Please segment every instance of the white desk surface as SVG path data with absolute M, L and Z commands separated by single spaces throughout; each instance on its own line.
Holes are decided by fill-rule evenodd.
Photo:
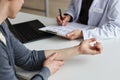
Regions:
M 66 61 L 64 65 L 58 72 L 51 76 L 50 76 L 48 80 L 120 80 L 120 75 L 119 77 L 120 71 L 120 44 L 120 39 L 110 39 L 112 40 L 108 40 L 102 41 L 103 49 L 103 50 L 102 54 L 93 56 L 87 55 L 82 55 L 78 56 Z M 72 46 L 76 45 L 80 43 L 80 40 L 74 40 L 70 41 L 59 37 L 52 37 L 47 39 L 39 40 L 25 44 L 25 46 L 29 48 L 30 49 L 34 49 L 38 50 L 43 49 L 58 49 Z M 56 23 L 55 19 L 39 16 L 23 13 L 19 13 L 16 18 L 17 19 L 11 20 L 10 20 L 13 24 L 16 23 L 17 23 L 30 20 L 37 19 L 44 23 L 46 25 L 54 24 Z

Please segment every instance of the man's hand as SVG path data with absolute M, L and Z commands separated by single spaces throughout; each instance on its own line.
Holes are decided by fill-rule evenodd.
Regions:
M 55 60 L 56 56 L 57 58 L 57 53 L 50 55 L 45 61 L 43 66 L 48 67 L 51 73 L 51 75 L 57 72 L 59 69 L 64 63 L 64 61 L 60 60 Z
M 90 38 L 92 39 L 85 40 L 81 42 L 79 46 L 79 50 L 80 54 L 92 54 L 90 55 L 100 54 L 102 50 L 102 47 L 100 43 L 95 40 L 97 39 L 93 38 Z M 91 43 L 93 42 L 95 42 L 92 46 Z

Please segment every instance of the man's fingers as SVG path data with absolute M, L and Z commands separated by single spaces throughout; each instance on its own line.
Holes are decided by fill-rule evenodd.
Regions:
M 101 52 L 102 50 L 102 45 L 98 42 L 97 41 L 95 45 L 94 45 L 97 51 Z
M 100 54 L 102 50 L 102 48 L 100 44 L 101 43 L 96 42 L 93 46 L 90 46 L 90 50 L 89 51 L 92 55 L 96 54 Z
M 48 57 L 48 59 L 53 60 L 57 57 L 57 53 L 54 53 Z
M 57 61 L 58 65 L 60 66 L 64 65 L 64 61 L 60 60 L 61 61 Z
M 87 40 L 89 43 L 92 42 L 96 41 L 96 38 L 92 38 Z

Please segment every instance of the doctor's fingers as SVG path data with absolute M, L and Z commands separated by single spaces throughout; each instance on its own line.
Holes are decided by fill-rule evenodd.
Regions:
M 71 32 L 66 35 L 67 38 L 71 40 L 75 39 L 80 38 L 81 32 L 80 30 L 75 30 Z
M 56 18 L 59 25 L 66 26 L 69 21 L 70 21 L 70 17 L 66 15 L 62 15 L 62 18 L 58 15 Z
M 63 23 L 67 23 L 66 24 L 70 21 L 71 17 L 68 15 L 64 15 L 63 18 Z
M 62 25 L 62 19 L 61 21 L 60 16 L 57 16 L 56 19 L 58 24 L 61 25 Z
M 79 38 L 79 37 L 73 34 L 70 35 L 65 37 L 68 38 L 66 39 L 73 40 Z

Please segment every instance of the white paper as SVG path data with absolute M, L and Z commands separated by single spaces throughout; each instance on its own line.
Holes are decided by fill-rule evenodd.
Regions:
M 40 30 L 51 33 L 61 36 L 66 36 L 67 33 L 69 33 L 74 30 L 80 30 L 89 29 L 90 27 L 85 25 L 73 22 L 74 23 L 68 23 L 67 26 L 66 26 L 52 25 L 44 27 L 39 29 Z

